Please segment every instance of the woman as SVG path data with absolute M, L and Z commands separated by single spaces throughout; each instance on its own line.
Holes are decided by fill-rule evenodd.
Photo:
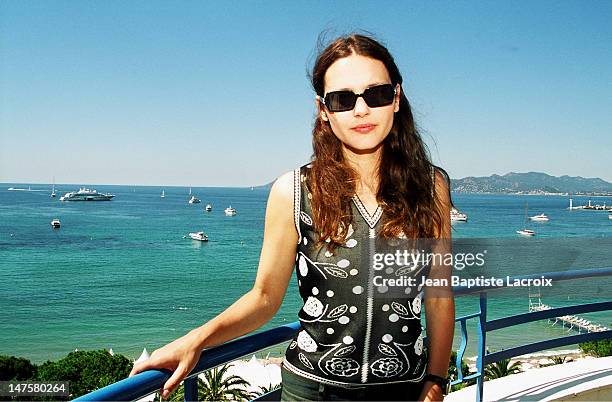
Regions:
M 364 35 L 350 35 L 336 40 L 319 54 L 311 76 L 318 112 L 313 131 L 313 163 L 282 175 L 272 187 L 267 205 L 264 238 L 256 280 L 252 289 L 217 317 L 153 353 L 148 361 L 135 365 L 130 375 L 152 368 L 166 368 L 175 372 L 163 386 L 162 396 L 166 397 L 194 367 L 203 349 L 220 344 L 255 330 L 271 319 L 280 307 L 295 265 L 303 306 L 299 313 L 302 328 L 288 347 L 282 368 L 284 400 L 442 400 L 454 329 L 454 301 L 446 286 L 444 294 L 406 287 L 404 296 L 393 296 L 387 286 L 374 283 L 370 263 L 373 241 L 388 239 L 450 239 L 450 195 L 447 175 L 440 169 L 434 169 L 415 126 L 408 101 L 402 90 L 402 78 L 392 56 L 380 43 Z M 420 303 L 424 291 L 429 347 L 424 351 L 420 320 Z M 450 275 L 449 267 L 441 267 L 428 275 L 444 279 Z

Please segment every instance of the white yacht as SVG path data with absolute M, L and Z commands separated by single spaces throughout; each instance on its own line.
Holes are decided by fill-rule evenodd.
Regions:
M 198 231 L 200 232 L 193 232 L 188 235 L 191 239 L 199 241 L 208 241 L 208 236 L 202 231 Z
M 468 219 L 467 214 L 459 212 L 455 207 L 452 207 L 450 214 L 451 222 L 467 222 Z
M 232 208 L 230 204 L 230 206 L 224 210 L 225 215 L 229 216 L 233 216 L 237 214 L 237 213 L 236 209 Z
M 202 202 L 198 198 L 192 195 L 188 202 L 190 204 L 196 204 Z
M 212 206 L 211 204 L 207 204 L 205 208 L 206 211 L 208 212 L 212 211 Z
M 53 228 L 60 228 L 61 224 L 60 220 L 56 218 L 55 217 L 50 223 Z
M 536 235 L 535 231 L 528 229 L 523 229 L 519 230 L 516 230 L 516 233 L 521 235 L 531 237 Z
M 60 197 L 60 201 L 110 201 L 115 195 L 109 194 L 99 193 L 95 190 L 85 188 L 81 188 L 75 192 L 67 192 L 64 196 Z
M 529 218 L 531 221 L 544 222 L 549 221 L 549 218 L 543 213 L 538 215 L 537 215 L 529 217 Z
M 164 199 L 162 198 L 165 198 L 165 190 L 162 190 L 160 197 L 160 198 Z

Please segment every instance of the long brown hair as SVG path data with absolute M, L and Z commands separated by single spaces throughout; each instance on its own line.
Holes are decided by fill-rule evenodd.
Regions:
M 398 112 L 394 114 L 394 121 L 390 132 L 384 141 L 378 170 L 379 184 L 376 197 L 384 212 L 380 237 L 391 238 L 403 235 L 409 238 L 431 238 L 440 232 L 443 222 L 440 205 L 435 196 L 432 168 L 436 168 L 451 187 L 447 172 L 431 163 L 428 151 L 416 127 L 410 105 L 402 87 Z M 351 198 L 355 193 L 358 174 L 348 164 L 343 156 L 341 142 L 334 134 L 329 123 L 317 116 L 313 130 L 313 153 L 311 167 L 308 171 L 307 186 L 312 195 L 311 201 L 314 224 L 321 235 L 319 245 L 329 238 L 331 249 L 345 242 L 348 227 L 352 220 L 351 207 Z M 317 57 L 310 76 L 313 89 L 319 97 L 324 95 L 324 77 L 327 70 L 336 60 L 355 54 L 379 60 L 386 66 L 393 85 L 402 84 L 403 80 L 398 68 L 388 50 L 376 40 L 362 34 L 353 34 L 338 38 L 321 51 Z

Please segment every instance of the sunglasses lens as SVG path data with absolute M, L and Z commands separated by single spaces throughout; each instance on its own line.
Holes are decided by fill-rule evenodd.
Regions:
M 367 104 L 371 107 L 379 107 L 388 105 L 392 103 L 395 95 L 392 85 L 381 85 L 375 87 L 369 88 L 364 92 L 363 97 Z
M 355 105 L 357 96 L 353 93 L 348 91 L 340 91 L 334 92 L 328 94 L 325 99 L 325 103 L 328 109 L 332 112 L 336 112 L 347 111 L 353 109 Z

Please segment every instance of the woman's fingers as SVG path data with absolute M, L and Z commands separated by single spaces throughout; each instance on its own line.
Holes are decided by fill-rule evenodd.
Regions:
M 178 386 L 182 380 L 186 377 L 196 364 L 199 356 L 195 354 L 195 347 L 200 348 L 187 337 L 183 337 L 176 340 L 160 349 L 155 350 L 146 361 L 135 364 L 128 377 L 131 377 L 142 372 L 153 369 L 166 369 L 173 372 L 170 377 L 164 384 L 160 391 L 162 398 L 166 399 Z
M 150 362 L 150 360 L 146 360 L 146 361 L 134 364 L 134 365 L 128 377 L 131 377 L 139 373 L 147 370 L 151 368 L 152 366 Z
M 171 377 L 167 380 L 162 389 L 162 398 L 167 398 L 174 390 L 177 386 L 188 373 L 185 365 L 181 363 L 174 372 Z
M 173 365 L 171 361 L 164 361 L 154 352 L 149 359 L 139 363 L 135 363 L 129 375 L 131 377 L 141 372 L 146 371 L 152 369 L 166 369 L 173 370 L 178 364 L 174 363 Z

